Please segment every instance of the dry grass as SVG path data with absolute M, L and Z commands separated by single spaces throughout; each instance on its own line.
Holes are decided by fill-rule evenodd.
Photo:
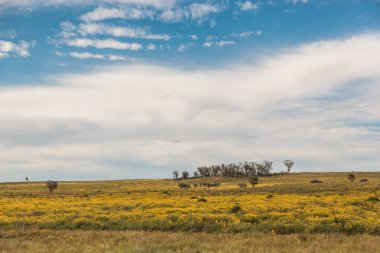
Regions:
M 220 234 L 210 233 L 137 232 L 127 231 L 123 232 L 99 231 L 58 231 L 42 230 L 40 231 L 6 231 L 0 232 L 0 252 L 20 253 L 25 252 L 31 253 L 88 252 L 163 252 L 236 252 L 275 253 L 285 252 L 298 253 L 357 252 L 364 253 L 379 252 L 380 244 L 380 236 L 362 235 L 354 235 L 350 236 L 338 234 L 301 234 L 283 235 L 256 233 L 248 233 L 232 234 L 224 233 Z

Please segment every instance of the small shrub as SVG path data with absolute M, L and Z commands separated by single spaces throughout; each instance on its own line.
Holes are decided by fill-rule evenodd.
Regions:
M 206 202 L 208 201 L 204 198 L 200 198 L 199 200 L 198 198 L 198 202 Z
M 238 213 L 241 209 L 240 205 L 237 204 L 230 209 L 230 213 Z
M 367 199 L 367 201 L 378 202 L 380 201 L 378 197 L 374 196 L 370 197 Z
M 241 188 L 246 188 L 247 186 L 247 184 L 245 183 L 241 183 L 237 185 Z
M 191 199 L 197 199 L 199 197 L 193 196 L 192 195 Z
M 349 179 L 352 183 L 355 179 L 355 175 L 351 173 L 349 175 L 348 173 L 347 179 L 348 177 L 348 181 Z
M 366 182 L 370 181 L 366 178 L 362 179 L 361 178 L 360 182 Z
M 259 180 L 257 176 L 251 176 L 250 178 L 249 176 L 249 181 L 252 186 L 253 187 L 260 182 L 259 181 Z
M 52 195 L 53 191 L 57 189 L 58 185 L 58 182 L 49 180 L 49 181 L 46 182 L 46 186 L 49 190 L 50 195 Z
M 314 179 L 309 182 L 311 183 L 323 183 L 323 181 L 316 179 Z
M 184 183 L 180 183 L 179 185 L 178 183 L 178 187 L 182 189 L 185 189 L 190 188 L 192 187 L 188 184 Z
M 268 200 L 269 199 L 274 197 L 274 195 L 272 194 L 268 194 L 270 195 L 267 195 Z

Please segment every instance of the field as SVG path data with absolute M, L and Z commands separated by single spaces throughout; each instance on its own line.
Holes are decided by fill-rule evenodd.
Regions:
M 110 243 L 106 238 L 115 240 L 116 249 L 128 247 L 138 252 L 138 247 L 145 247 L 139 252 L 153 251 L 153 245 L 149 244 L 140 245 L 132 242 L 138 237 L 160 241 L 156 246 L 164 252 L 177 249 L 182 251 L 198 249 L 202 252 L 207 252 L 208 247 L 212 247 L 232 251 L 240 244 L 251 245 L 261 252 L 296 252 L 295 248 L 306 241 L 308 245 L 319 245 L 321 252 L 329 252 L 321 249 L 327 245 L 336 252 L 351 252 L 342 248 L 333 247 L 334 241 L 342 241 L 347 249 L 351 248 L 352 252 L 372 252 L 360 250 L 360 247 L 379 247 L 380 223 L 380 173 L 355 173 L 357 179 L 351 183 L 347 178 L 348 173 L 296 173 L 296 174 L 260 177 L 259 184 L 254 187 L 239 188 L 238 183 L 248 183 L 246 178 L 226 178 L 222 177 L 176 181 L 172 180 L 140 180 L 77 182 L 60 182 L 57 190 L 51 195 L 43 182 L 16 183 L 0 183 L 0 248 L 7 252 L 18 252 L 6 249 L 29 249 L 24 252 L 33 252 L 33 246 L 46 244 L 45 240 L 51 239 L 47 245 L 60 244 L 65 250 L 75 243 L 76 238 L 83 237 L 83 242 L 92 237 L 104 238 L 98 242 Z M 192 184 L 220 182 L 222 186 L 214 188 L 194 187 L 182 190 L 178 188 L 178 182 Z M 265 246 L 258 241 L 270 235 L 272 243 Z M 220 237 L 226 237 L 223 247 L 217 243 Z M 324 183 L 310 184 L 311 179 L 319 179 Z M 176 238 L 176 245 L 170 246 L 170 238 Z M 106 248 L 111 246 L 104 244 L 104 252 L 110 252 Z M 303 252 L 313 252 L 302 246 Z M 360 182 L 365 177 L 369 182 Z M 57 240 L 64 236 L 65 240 Z

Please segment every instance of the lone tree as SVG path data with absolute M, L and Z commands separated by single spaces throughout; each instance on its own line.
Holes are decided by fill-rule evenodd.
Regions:
M 29 182 L 29 180 L 27 176 L 25 179 L 26 182 Z
M 284 163 L 286 166 L 288 170 L 287 171 L 288 174 L 290 174 L 290 171 L 294 164 L 295 163 L 291 160 L 285 160 Z
M 49 180 L 49 181 L 46 182 L 46 185 L 49 190 L 50 194 L 51 195 L 52 195 L 53 191 L 57 189 L 58 185 L 58 182 Z
M 188 179 L 189 177 L 189 172 L 185 170 L 185 171 L 182 172 L 182 175 L 183 179 Z
M 257 176 L 253 176 L 249 177 L 249 182 L 251 183 L 252 187 L 253 187 L 260 182 L 259 181 L 259 180 Z
M 355 175 L 351 173 L 348 175 L 348 178 L 352 183 L 355 179 Z
M 173 170 L 173 176 L 174 180 L 177 180 L 179 175 L 179 173 L 176 169 L 174 172 Z

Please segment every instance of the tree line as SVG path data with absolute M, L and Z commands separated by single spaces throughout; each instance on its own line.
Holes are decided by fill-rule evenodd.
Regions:
M 272 167 L 273 163 L 272 161 L 264 161 L 263 163 L 251 162 L 245 162 L 235 163 L 231 163 L 227 164 L 225 163 L 208 166 L 199 166 L 193 174 L 192 178 L 205 177 L 223 176 L 230 177 L 239 177 L 262 176 L 267 176 L 271 174 Z M 190 178 L 190 173 L 186 170 L 181 173 L 176 169 L 173 173 L 173 178 L 176 179 L 183 178 L 181 179 L 186 179 Z M 290 169 L 294 164 L 294 162 L 290 160 L 285 160 L 284 163 L 287 168 L 287 173 L 290 173 Z

